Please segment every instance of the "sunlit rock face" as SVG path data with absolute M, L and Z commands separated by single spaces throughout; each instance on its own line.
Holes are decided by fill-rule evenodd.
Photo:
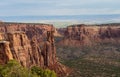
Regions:
M 9 43 L 8 41 L 0 41 L 0 64 L 3 64 L 8 63 L 6 62 L 13 59 L 13 56 L 10 50 Z
M 0 41 L 1 39 L 0 46 L 0 64 L 4 64 L 8 61 L 12 59 L 15 59 L 21 63 L 21 65 L 25 66 L 26 67 L 31 67 L 35 65 L 39 66 L 43 68 L 48 68 L 55 71 L 60 77 L 66 76 L 68 70 L 64 65 L 60 64 L 57 60 L 56 53 L 56 49 L 54 41 L 54 34 L 56 31 L 56 29 L 52 26 L 54 25 L 44 24 L 29 24 L 11 23 L 3 23 L 1 24 L 0 25 Z
M 62 29 L 60 29 L 60 33 L 64 36 L 64 39 L 63 40 L 59 42 L 59 44 L 66 45 L 76 46 L 91 45 L 96 42 L 107 41 L 118 41 L 119 43 L 120 39 L 119 41 L 120 35 L 120 26 L 107 26 L 109 25 L 101 26 L 89 26 L 82 24 L 78 25 L 74 25 L 66 27 L 68 28 L 63 29 L 63 31 L 62 33 Z

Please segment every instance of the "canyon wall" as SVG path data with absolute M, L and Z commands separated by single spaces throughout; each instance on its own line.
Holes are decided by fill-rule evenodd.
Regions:
M 79 25 L 74 25 L 68 26 L 68 27 L 63 29 L 63 32 L 62 29 L 59 30 L 59 34 L 60 33 L 64 36 L 63 40 L 59 42 L 59 44 L 66 45 L 76 46 L 91 45 L 95 43 L 96 42 L 102 42 L 100 41 L 104 42 L 102 41 L 106 42 L 109 41 L 120 42 L 119 37 L 120 39 L 120 26 L 113 26 L 107 25 L 103 26 L 105 25 L 96 26 L 92 26 L 81 24 Z
M 55 27 L 54 29 L 53 25 L 45 24 L 30 24 L 12 23 L 3 23 L 1 24 L 0 25 L 0 64 L 4 64 L 8 61 L 12 59 L 15 59 L 21 63 L 21 65 L 25 66 L 26 67 L 39 66 L 43 68 L 48 68 L 55 71 L 58 75 L 58 76 L 63 77 L 67 75 L 67 71 L 68 69 L 63 65 L 58 62 L 56 55 L 56 49 L 54 41 L 54 37 Z
M 51 24 L 41 24 L 37 23 L 39 24 L 35 23 L 37 24 L 33 23 L 0 23 L 0 32 L 7 32 L 20 31 L 24 31 L 27 35 L 27 36 L 30 40 L 35 38 L 38 42 L 43 41 L 43 39 L 45 39 L 47 35 L 46 33 L 47 31 L 51 31 L 53 29 L 54 30 L 55 29 L 53 25 Z

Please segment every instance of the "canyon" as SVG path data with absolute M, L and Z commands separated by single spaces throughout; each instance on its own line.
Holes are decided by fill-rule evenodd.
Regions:
M 0 23 L 0 64 L 6 64 L 9 60 L 16 59 L 22 66 L 30 68 L 30 67 L 34 66 L 38 66 L 44 69 L 48 68 L 55 71 L 58 75 L 60 77 L 62 77 L 68 75 L 68 68 L 60 63 L 58 61 L 56 55 L 56 49 L 54 41 L 54 37 L 55 29 L 53 26 L 54 25 L 46 24 L 41 24 L 23 23 Z
M 70 46 L 69 50 L 72 47 L 78 47 L 78 51 L 80 52 L 80 55 L 76 52 L 78 57 L 79 56 L 82 54 L 79 48 L 83 48 L 89 46 L 94 46 L 97 44 L 102 42 L 103 43 L 109 42 L 116 43 L 120 43 L 120 26 L 115 24 L 93 25 L 87 25 L 81 24 L 71 25 L 66 28 L 56 28 L 51 24 L 30 23 L 15 23 L 5 22 L 1 22 L 0 25 L 0 64 L 6 64 L 9 60 L 16 59 L 21 65 L 25 67 L 30 68 L 33 66 L 38 66 L 44 69 L 48 68 L 55 71 L 58 75 L 58 77 L 66 77 L 70 73 L 72 69 L 69 68 L 59 62 L 60 61 L 59 58 L 61 57 L 57 57 L 61 54 L 56 54 L 59 53 L 59 48 L 56 50 L 56 46 L 60 45 L 59 46 L 61 47 Z M 67 53 L 69 52 L 65 51 L 63 52 L 69 54 Z M 64 56 L 64 54 L 62 54 L 62 59 Z M 65 49 L 64 47 L 63 51 Z M 58 49 L 58 52 L 55 51 L 57 51 Z
M 71 68 L 74 69 L 72 73 L 70 73 L 69 77 L 113 77 L 120 76 L 120 39 L 120 24 L 107 24 L 93 25 L 77 24 L 73 24 L 75 25 L 71 25 L 66 28 L 62 28 L 58 29 L 58 33 L 60 33 L 62 37 L 58 37 L 56 38 L 57 44 L 57 55 L 63 62 L 63 64 L 69 67 L 73 67 Z

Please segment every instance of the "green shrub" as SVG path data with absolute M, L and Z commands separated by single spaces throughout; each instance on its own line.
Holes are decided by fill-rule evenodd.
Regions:
M 55 72 L 48 69 L 46 69 L 44 70 L 36 66 L 33 66 L 31 69 L 32 73 L 35 74 L 36 74 L 40 77 L 57 77 L 57 76 Z
M 19 62 L 18 62 L 15 60 L 11 60 L 6 64 L 4 66 L 0 65 L 0 77 L 57 77 L 55 72 L 48 69 L 44 70 L 39 67 L 35 66 L 30 69 L 28 69 L 20 65 Z

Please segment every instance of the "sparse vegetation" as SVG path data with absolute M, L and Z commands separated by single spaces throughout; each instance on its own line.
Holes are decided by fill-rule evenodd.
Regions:
M 44 70 L 39 67 L 35 66 L 34 66 L 30 69 L 26 68 L 22 66 L 15 60 L 10 60 L 7 64 L 3 65 L 0 65 L 0 77 L 57 77 L 56 73 L 55 72 L 48 69 L 46 69 Z
M 93 46 L 74 47 L 67 46 L 63 46 L 57 45 L 57 55 L 59 58 L 59 59 L 61 62 L 62 63 L 74 70 L 70 75 L 69 77 L 120 77 L 120 44 L 119 42 L 115 43 L 117 42 L 101 42 L 103 43 L 98 43 Z

